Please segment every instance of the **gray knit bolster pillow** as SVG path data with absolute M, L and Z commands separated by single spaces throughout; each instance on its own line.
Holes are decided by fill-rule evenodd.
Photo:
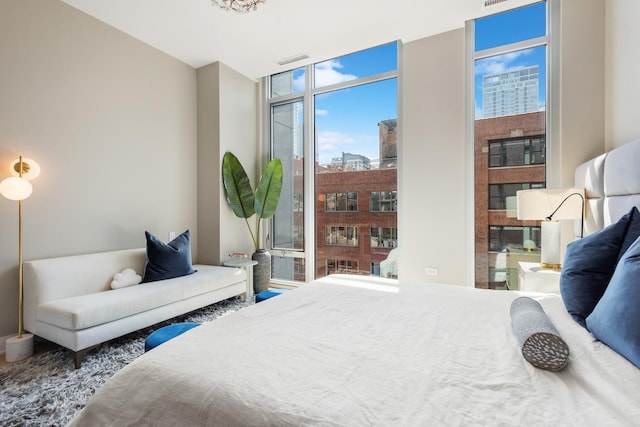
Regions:
M 513 330 L 518 341 L 524 358 L 535 367 L 552 371 L 558 371 L 564 368 L 568 362 L 569 348 L 545 312 L 539 302 L 527 297 L 520 297 L 511 302 L 510 313 Z

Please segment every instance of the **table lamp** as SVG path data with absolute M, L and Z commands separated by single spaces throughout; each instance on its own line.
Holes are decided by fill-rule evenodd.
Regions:
M 537 189 L 517 191 L 517 220 L 541 220 L 541 256 L 540 267 L 545 268 L 561 269 L 562 261 L 561 230 L 559 220 L 581 219 L 581 238 L 583 235 L 584 211 L 584 188 L 568 188 L 564 189 Z

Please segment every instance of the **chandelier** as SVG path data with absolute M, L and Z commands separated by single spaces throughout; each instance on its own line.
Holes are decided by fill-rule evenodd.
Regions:
M 231 10 L 243 13 L 248 12 L 251 10 L 256 10 L 258 4 L 265 3 L 266 0 L 211 0 L 212 5 L 218 6 L 224 10 Z

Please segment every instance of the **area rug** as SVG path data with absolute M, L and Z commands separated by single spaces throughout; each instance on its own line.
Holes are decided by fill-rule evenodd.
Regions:
M 235 298 L 218 303 L 105 343 L 88 353 L 83 360 L 81 369 L 74 369 L 73 352 L 50 343 L 36 341 L 36 355 L 23 361 L 0 367 L 0 426 L 65 426 L 77 412 L 83 408 L 88 400 L 102 384 L 116 372 L 144 353 L 144 341 L 151 332 L 169 324 L 188 321 L 195 322 L 206 322 L 238 310 L 254 303 L 253 299 L 245 301 Z M 44 346 L 47 350 L 37 351 Z

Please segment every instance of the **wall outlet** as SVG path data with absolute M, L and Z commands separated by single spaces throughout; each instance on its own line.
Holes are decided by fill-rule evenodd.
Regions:
M 175 240 L 176 235 L 177 234 L 173 231 L 170 231 L 168 234 L 168 241 L 171 242 L 174 238 Z
M 438 268 L 432 267 L 427 267 L 425 270 L 425 275 L 430 276 L 438 276 Z

